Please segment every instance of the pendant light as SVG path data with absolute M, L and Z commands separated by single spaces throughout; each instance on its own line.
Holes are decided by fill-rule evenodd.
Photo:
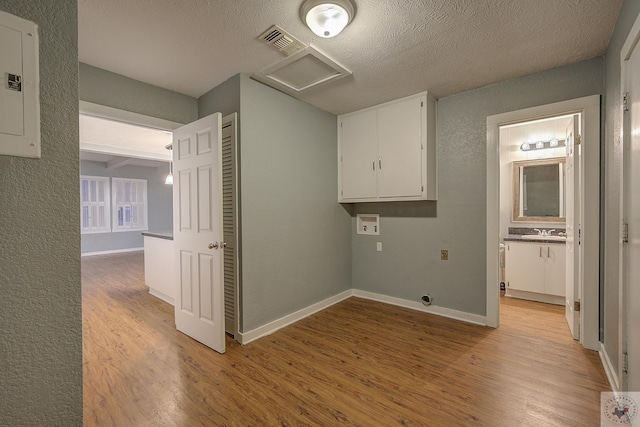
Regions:
M 169 185 L 173 185 L 173 178 L 172 167 L 172 163 L 171 161 L 169 165 L 170 167 L 169 174 L 167 175 L 165 180 L 165 184 Z
M 324 38 L 330 38 L 339 34 L 352 20 L 355 14 L 355 6 L 351 0 L 306 0 L 303 4 L 300 12 L 301 18 L 312 31 L 317 35 Z
M 166 177 L 165 180 L 165 184 L 168 185 L 173 185 L 173 178 L 172 161 L 170 161 L 169 166 L 169 173 Z M 172 144 L 170 144 L 164 147 L 167 148 L 165 149 L 172 150 Z

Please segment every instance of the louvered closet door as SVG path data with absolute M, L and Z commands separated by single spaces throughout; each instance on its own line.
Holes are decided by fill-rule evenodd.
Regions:
M 223 230 L 224 240 L 227 245 L 224 251 L 224 258 L 223 262 L 224 274 L 225 322 L 225 332 L 236 337 L 238 324 L 237 319 L 237 242 L 236 181 L 236 114 L 223 118 L 222 133 L 222 169 L 223 191 Z

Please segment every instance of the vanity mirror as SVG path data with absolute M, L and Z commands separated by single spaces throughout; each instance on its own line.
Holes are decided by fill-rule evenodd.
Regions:
M 550 158 L 552 159 L 516 161 L 513 162 L 513 198 L 512 221 L 517 222 L 550 222 L 565 223 L 565 158 Z

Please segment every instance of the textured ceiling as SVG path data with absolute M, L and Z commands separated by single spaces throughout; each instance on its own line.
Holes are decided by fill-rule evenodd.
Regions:
M 307 44 L 311 44 L 353 72 L 352 76 L 328 85 L 306 91 L 298 98 L 338 115 L 404 96 L 427 90 L 437 98 L 504 80 L 595 57 L 604 54 L 623 0 L 355 0 L 357 7 L 355 19 L 340 35 L 331 39 L 318 38 L 301 22 L 298 12 L 303 0 L 79 0 L 79 57 L 82 62 L 171 90 L 198 97 L 237 73 L 254 74 L 285 57 L 256 38 L 273 23 L 279 25 Z

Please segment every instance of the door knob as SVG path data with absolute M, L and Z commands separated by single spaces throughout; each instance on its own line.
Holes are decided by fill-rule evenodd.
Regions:
M 209 249 L 218 249 L 219 245 L 217 242 L 213 242 L 215 243 L 210 243 L 208 246 Z

